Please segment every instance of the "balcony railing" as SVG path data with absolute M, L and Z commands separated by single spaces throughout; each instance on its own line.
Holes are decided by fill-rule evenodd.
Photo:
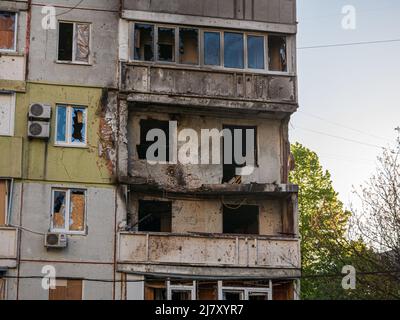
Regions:
M 135 264 L 156 264 L 204 267 L 233 267 L 256 268 L 278 268 L 293 269 L 300 268 L 299 245 L 299 239 L 295 238 L 268 237 L 262 236 L 241 236 L 217 234 L 182 234 L 160 233 L 126 232 L 120 232 L 119 238 L 118 263 Z
M 187 103 L 184 97 L 191 98 L 194 105 L 197 97 L 199 104 L 204 103 L 209 107 L 214 105 L 219 106 L 226 106 L 230 104 L 224 101 L 235 101 L 238 105 L 233 108 L 245 107 L 251 109 L 261 109 L 267 103 L 281 111 L 292 112 L 296 109 L 297 100 L 296 87 L 296 76 L 288 74 L 260 74 L 244 73 L 225 70 L 209 70 L 178 66 L 164 66 L 158 65 L 150 66 L 137 63 L 123 63 L 121 85 L 123 91 L 135 93 L 135 97 L 129 98 L 139 102 L 172 104 Z M 206 101 L 203 99 L 212 99 Z
M 18 248 L 17 244 L 18 240 L 18 230 L 14 228 L 0 227 L 0 267 L 12 268 L 16 267 L 16 263 Z

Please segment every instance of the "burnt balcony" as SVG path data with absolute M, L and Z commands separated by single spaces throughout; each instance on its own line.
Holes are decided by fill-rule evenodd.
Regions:
M 296 76 L 289 74 L 278 74 L 250 73 L 237 71 L 209 69 L 175 65 L 150 65 L 139 62 L 133 63 L 122 63 L 121 91 L 127 94 L 127 100 L 140 110 L 141 105 L 147 108 L 163 108 L 161 107 L 188 109 L 188 111 L 198 110 L 210 112 L 226 111 L 252 113 L 256 114 L 263 113 L 274 114 L 283 117 L 296 111 L 297 107 L 297 99 Z
M 120 272 L 148 272 L 160 274 L 165 273 L 214 277 L 234 276 L 249 277 L 295 277 L 300 275 L 300 258 L 299 239 L 295 237 L 286 237 L 249 235 L 201 234 L 190 233 L 184 234 L 164 233 L 128 232 L 120 232 L 118 246 L 118 267 Z
M 14 228 L 4 227 L 0 227 L 0 268 L 15 268 L 17 264 L 17 260 L 18 246 L 17 247 L 18 239 L 18 229 Z

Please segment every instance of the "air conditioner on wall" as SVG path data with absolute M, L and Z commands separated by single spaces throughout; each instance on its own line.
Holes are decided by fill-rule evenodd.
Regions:
M 48 139 L 50 136 L 50 124 L 49 122 L 39 121 L 28 121 L 28 137 L 31 138 Z
M 50 248 L 66 248 L 68 243 L 67 239 L 67 235 L 63 233 L 47 233 L 45 236 L 45 247 Z
M 51 106 L 49 105 L 38 103 L 34 103 L 30 105 L 28 115 L 29 119 L 34 120 L 40 120 L 38 119 L 45 120 L 50 120 L 51 116 Z

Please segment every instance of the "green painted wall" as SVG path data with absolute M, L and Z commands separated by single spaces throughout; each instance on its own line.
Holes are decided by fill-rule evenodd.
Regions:
M 61 182 L 66 182 L 102 184 L 110 184 L 111 176 L 105 159 L 99 157 L 98 147 L 100 118 L 97 113 L 102 92 L 101 88 L 90 88 L 29 83 L 27 83 L 26 94 L 17 94 L 16 104 L 15 137 L 21 137 L 23 146 L 22 173 L 22 179 Z M 88 146 L 84 148 L 72 148 L 55 146 L 55 120 L 56 114 L 55 109 L 57 104 L 81 105 L 87 107 L 87 134 Z M 49 141 L 27 139 L 27 118 L 28 108 L 31 103 L 44 103 L 52 106 L 51 137 Z M 0 139 L 0 149 L 4 148 Z M 0 168 L 4 163 L 0 162 Z

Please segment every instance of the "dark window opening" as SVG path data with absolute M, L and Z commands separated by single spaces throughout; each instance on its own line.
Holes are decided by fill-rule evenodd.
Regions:
M 185 64 L 199 64 L 199 56 L 198 33 L 199 33 L 198 29 L 186 28 L 180 28 L 179 35 L 179 39 L 180 63 Z
M 269 71 L 276 71 L 287 72 L 287 55 L 286 42 L 286 38 L 282 36 L 269 36 L 268 39 L 269 62 Z
M 167 300 L 167 292 L 165 284 L 165 282 L 161 281 L 155 281 L 155 279 L 152 279 L 145 282 L 145 296 L 145 300 Z
M 176 290 L 171 292 L 171 300 L 175 301 L 179 301 L 192 300 L 191 293 L 192 295 L 191 291 L 183 291 L 179 290 L 179 291 Z
M 74 25 L 73 23 L 69 23 L 61 22 L 63 23 L 59 23 L 59 34 L 58 55 L 58 60 L 63 61 L 72 61 L 73 59 L 73 41 Z
M 243 300 L 243 292 L 239 291 L 224 291 L 223 294 L 223 300 L 227 300 L 236 301 Z
M 165 135 L 166 139 L 165 152 L 166 157 L 165 161 L 168 162 L 169 160 L 169 121 L 163 121 L 150 119 L 150 120 L 144 119 L 140 121 L 140 145 L 137 146 L 138 157 L 143 160 L 147 159 L 147 151 L 149 147 L 157 141 L 146 141 L 146 139 L 148 132 L 154 129 L 159 129 L 163 131 Z M 154 156 L 158 157 L 158 150 Z
M 235 209 L 229 208 L 225 206 L 223 208 L 223 233 L 228 234 L 259 234 L 259 206 L 245 205 Z
M 244 65 L 244 38 L 243 34 L 239 33 L 235 33 L 225 32 L 224 37 L 224 63 L 225 67 L 230 68 L 238 68 L 243 69 Z
M 264 37 L 262 36 L 251 36 L 249 35 L 247 39 L 248 62 L 248 68 L 255 69 L 264 69 Z
M 144 61 L 154 61 L 154 26 L 145 24 L 135 24 L 134 37 L 134 59 Z
M 213 281 L 208 282 L 204 282 L 200 281 L 202 282 L 198 282 L 197 286 L 198 298 L 200 300 L 218 300 L 218 283 Z
M 218 66 L 221 64 L 220 59 L 220 33 L 216 32 L 204 32 L 204 64 L 207 65 L 214 65 Z
M 164 201 L 151 201 L 139 200 L 139 219 L 138 230 L 145 232 L 171 232 L 172 228 L 172 203 Z
M 258 155 L 257 152 L 257 127 L 253 126 L 229 126 L 227 125 L 222 128 L 231 131 L 232 145 L 228 145 L 226 139 L 223 139 L 223 159 L 224 157 L 223 166 L 223 176 L 222 183 L 234 183 L 240 181 L 240 177 L 236 173 L 236 168 L 241 168 L 246 166 L 246 163 L 240 164 L 237 163 L 235 157 L 235 148 L 234 150 L 235 143 L 235 139 L 234 130 L 242 130 L 242 156 L 246 156 L 247 144 L 246 134 L 246 130 L 254 130 L 254 140 L 253 144 L 254 148 L 254 164 L 256 164 Z M 225 150 L 230 150 L 232 162 L 230 163 L 225 157 Z
M 174 62 L 175 60 L 175 29 L 171 28 L 167 28 L 159 27 L 158 30 L 158 61 Z

